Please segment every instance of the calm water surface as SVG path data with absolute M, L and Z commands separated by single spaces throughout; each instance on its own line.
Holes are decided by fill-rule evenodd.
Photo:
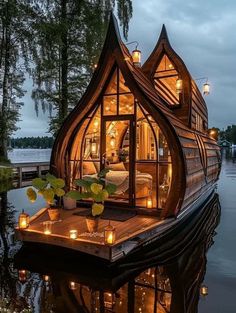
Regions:
M 0 262 L 1 267 L 0 282 L 0 312 L 57 312 L 106 313 L 110 312 L 119 313 L 168 313 L 236 313 L 236 249 L 235 245 L 236 231 L 236 164 L 230 159 L 224 158 L 218 189 L 221 211 L 217 199 L 207 207 L 207 217 L 198 228 L 200 232 L 194 229 L 184 239 L 185 249 L 178 247 L 179 237 L 173 238 L 173 254 L 169 257 L 159 255 L 153 251 L 152 256 L 140 265 L 127 265 L 123 268 L 115 269 L 110 272 L 106 270 L 98 270 L 95 265 L 91 265 L 84 261 L 76 261 L 68 257 L 64 263 L 64 255 L 54 257 L 49 260 L 45 255 L 41 256 L 31 251 L 25 251 L 15 254 L 19 249 L 19 244 L 14 242 L 12 234 L 14 224 L 21 208 L 33 215 L 44 204 L 42 199 L 32 205 L 26 200 L 25 189 L 12 190 L 1 194 L 0 229 Z M 199 291 L 203 285 L 208 287 L 208 296 L 202 296 Z M 14 266 L 27 271 L 20 272 L 13 268 L 14 255 L 17 255 Z M 34 161 L 31 154 L 27 161 Z

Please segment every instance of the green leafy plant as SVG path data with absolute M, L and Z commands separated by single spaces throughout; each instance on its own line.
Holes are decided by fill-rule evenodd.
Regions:
M 75 190 L 69 191 L 66 195 L 66 196 L 75 200 L 87 199 L 91 199 L 93 200 L 92 209 L 91 213 L 93 217 L 99 216 L 103 213 L 104 209 L 104 207 L 103 203 L 111 194 L 115 193 L 116 189 L 116 185 L 110 183 L 106 184 L 105 182 L 105 178 L 106 174 L 110 171 L 108 169 L 104 169 L 98 173 L 97 178 L 88 176 L 82 179 L 79 179 L 74 181 L 75 185 L 80 187 L 82 188 L 82 192 Z
M 37 194 L 38 195 L 42 196 L 49 205 L 54 205 L 57 199 L 60 201 L 58 201 L 59 206 L 61 206 L 62 198 L 65 194 L 64 188 L 65 186 L 65 182 L 62 178 L 57 178 L 53 175 L 49 173 L 45 176 L 45 177 L 33 179 L 32 184 L 32 185 L 35 189 L 31 187 L 27 189 L 27 194 L 28 198 L 31 202 L 35 202 L 37 198 Z

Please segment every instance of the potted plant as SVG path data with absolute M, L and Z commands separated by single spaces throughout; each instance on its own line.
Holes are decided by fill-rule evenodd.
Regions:
M 74 181 L 74 184 L 82 188 L 81 192 L 77 190 L 69 191 L 65 196 L 76 200 L 87 199 L 91 199 L 92 201 L 91 209 L 90 213 L 86 217 L 86 221 L 89 232 L 96 232 L 98 227 L 98 222 L 100 217 L 104 210 L 104 201 L 112 194 L 116 191 L 116 185 L 110 183 L 106 184 L 105 177 L 109 171 L 108 169 L 104 169 L 97 174 L 97 178 L 87 176 L 82 179 L 78 179 Z
M 53 175 L 49 173 L 47 175 L 41 178 L 37 178 L 33 179 L 32 184 L 32 185 L 35 189 L 31 187 L 27 189 L 27 194 L 28 198 L 31 202 L 35 202 L 37 198 L 37 195 L 43 196 L 49 207 L 48 208 L 48 213 L 51 220 L 54 221 L 58 220 L 60 217 L 60 209 L 62 206 L 62 198 L 65 194 L 65 192 L 63 188 L 65 187 L 65 182 L 62 178 L 57 178 Z

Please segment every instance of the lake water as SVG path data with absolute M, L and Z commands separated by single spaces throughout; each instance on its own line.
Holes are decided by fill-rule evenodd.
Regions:
M 50 160 L 51 153 L 51 149 L 13 149 L 13 150 L 9 152 L 9 158 L 12 163 L 18 163 L 37 162 L 49 162 Z
M 24 208 L 31 215 L 45 204 L 40 198 L 34 205 L 28 202 L 25 195 L 25 189 L 12 190 L 1 194 L 0 233 L 1 250 L 0 259 L 1 265 L 0 288 L 0 312 L 52 312 L 71 313 L 75 312 L 88 313 L 167 313 L 236 313 L 236 301 L 234 297 L 236 293 L 236 249 L 235 245 L 236 231 L 236 162 L 224 155 L 218 190 L 221 212 L 217 198 L 206 210 L 210 214 L 199 227 L 201 231 L 196 235 L 195 229 L 185 238 L 186 246 L 185 250 L 173 249 L 173 259 L 158 259 L 158 251 L 155 257 L 156 262 L 149 260 L 144 267 L 128 268 L 114 270 L 110 273 L 86 262 L 75 262 L 69 258 L 63 263 L 63 255 L 46 260 L 36 252 L 22 252 L 18 259 L 16 267 L 28 270 L 19 272 L 11 266 L 14 261 L 13 257 L 18 248 L 12 238 L 13 226 L 20 210 Z M 27 156 L 28 161 L 34 161 L 33 155 L 38 158 L 38 151 L 31 151 L 31 157 Z M 203 290 L 202 285 L 208 288 L 206 297 L 200 294 Z M 24 158 L 15 154 L 15 163 Z M 178 236 L 173 241 L 173 247 L 178 245 Z M 49 157 L 50 153 L 45 151 L 44 158 Z M 9 311 L 3 310 L 7 307 Z

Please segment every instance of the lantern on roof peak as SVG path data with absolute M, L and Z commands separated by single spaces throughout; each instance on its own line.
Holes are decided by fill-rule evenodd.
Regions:
M 135 49 L 132 52 L 132 58 L 134 66 L 139 67 L 141 67 L 141 50 L 138 49 L 138 47 L 139 43 L 137 41 L 133 41 L 126 44 L 127 45 L 135 43 L 136 45 Z

